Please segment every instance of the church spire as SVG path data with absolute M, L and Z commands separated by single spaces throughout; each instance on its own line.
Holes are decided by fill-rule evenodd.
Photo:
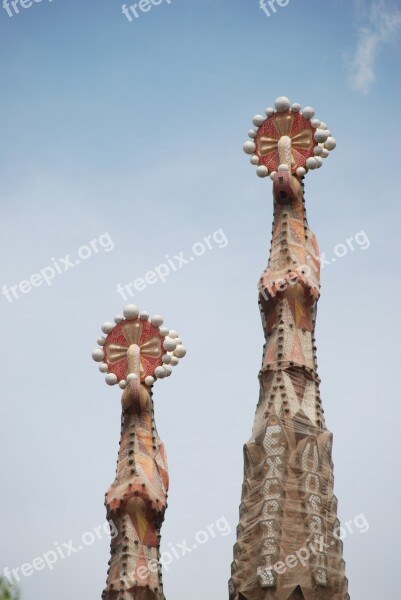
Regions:
M 293 104 L 284 96 L 275 101 L 275 108 L 266 109 L 266 117 L 258 115 L 252 120 L 256 128 L 249 131 L 250 140 L 243 147 L 260 177 L 270 176 L 273 182 L 274 217 L 270 257 L 259 283 L 259 301 L 266 343 L 264 348 L 262 368 L 259 375 L 261 390 L 251 439 L 244 447 L 244 479 L 231 578 L 229 584 L 230 600 L 349 600 L 342 556 L 342 543 L 338 536 L 337 501 L 333 493 L 332 436 L 326 427 L 319 389 L 314 332 L 317 302 L 320 294 L 320 269 L 319 252 L 315 235 L 309 230 L 305 209 L 303 180 L 307 171 L 320 167 L 336 144 L 326 124 L 316 119 L 313 108 Z
M 160 560 L 160 532 L 166 510 L 169 480 L 165 450 L 156 430 L 152 390 L 156 379 L 161 379 L 171 375 L 172 369 L 187 353 L 176 331 L 163 327 L 163 318 L 157 315 L 150 319 L 147 311 L 140 312 L 133 304 L 124 308 L 124 316 L 116 316 L 115 324 L 107 322 L 102 325 L 103 336 L 98 339 L 99 347 L 92 354 L 94 360 L 100 363 L 99 370 L 106 375 L 106 384 L 117 385 L 123 390 L 121 436 L 116 476 L 106 495 L 107 518 L 115 534 L 112 539 L 107 584 L 102 596 L 103 600 L 165 600 L 163 589 Z

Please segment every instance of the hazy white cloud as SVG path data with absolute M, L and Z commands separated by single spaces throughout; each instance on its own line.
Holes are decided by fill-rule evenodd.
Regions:
M 364 22 L 358 29 L 358 37 L 356 49 L 352 57 L 347 57 L 350 73 L 349 78 L 351 87 L 357 91 L 365 94 L 369 91 L 371 84 L 375 81 L 376 75 L 375 69 L 377 57 L 381 46 L 392 41 L 399 31 L 401 27 L 401 9 L 392 2 L 385 0 L 378 0 L 371 2 L 367 5 L 359 0 L 356 0 L 355 5 L 359 14 L 364 13 L 362 18 Z

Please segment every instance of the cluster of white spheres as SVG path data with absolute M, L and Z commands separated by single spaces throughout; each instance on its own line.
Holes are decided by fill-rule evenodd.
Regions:
M 318 128 L 315 132 L 314 137 L 315 141 L 319 143 L 323 143 L 326 142 L 329 136 L 328 132 L 327 130 L 323 130 Z
M 177 345 L 175 341 L 175 340 L 170 337 L 166 337 L 163 344 L 163 348 L 167 351 L 173 351 L 175 350 Z
M 306 167 L 311 170 L 318 168 L 318 164 L 317 157 L 309 157 L 306 161 Z
M 125 389 L 129 384 L 132 381 L 138 381 L 139 378 L 138 377 L 135 373 L 131 373 L 127 376 L 126 380 L 120 380 L 119 385 L 119 386 L 121 389 Z
M 331 151 L 335 149 L 336 147 L 336 142 L 335 138 L 330 136 L 325 143 L 325 146 L 326 150 Z
M 158 366 L 155 370 L 155 376 L 158 378 L 162 378 L 166 377 L 167 373 L 164 367 L 162 366 Z

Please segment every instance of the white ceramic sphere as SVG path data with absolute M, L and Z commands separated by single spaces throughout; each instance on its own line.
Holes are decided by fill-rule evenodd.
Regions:
M 275 176 L 277 173 L 278 172 L 274 171 L 270 173 L 270 177 L 273 182 Z
M 251 155 L 255 153 L 256 147 L 255 143 L 251 141 L 246 141 L 243 146 L 243 149 L 245 153 Z
M 279 96 L 281 97 L 276 98 L 274 104 L 276 111 L 281 113 L 289 110 L 291 105 L 291 102 L 288 97 L 283 96 Z
M 177 346 L 176 341 L 169 337 L 166 337 L 163 344 L 164 349 L 169 352 L 175 350 L 176 346 Z
M 325 122 L 321 121 L 320 128 L 325 130 L 326 129 L 328 128 L 327 124 Z
M 107 363 L 101 363 L 99 366 L 99 371 L 102 373 L 107 373 L 108 371 L 108 367 Z
M 181 338 L 177 337 L 178 338 L 174 338 L 177 345 L 182 344 L 182 342 Z
M 318 129 L 315 131 L 314 138 L 317 143 L 325 143 L 328 138 L 328 133 L 326 130 Z
M 331 137 L 329 137 L 325 143 L 325 148 L 330 151 L 334 150 L 336 147 L 336 142 L 335 138 Z
M 114 373 L 110 373 L 106 376 L 105 380 L 108 385 L 112 386 L 116 384 L 118 380 L 117 376 Z
M 172 374 L 173 370 L 171 366 L 169 365 L 165 365 L 164 368 L 166 373 L 166 377 L 168 377 Z
M 164 327 L 165 326 L 159 328 L 159 332 L 162 337 L 167 337 L 169 333 L 169 332 L 168 328 Z
M 259 157 L 256 155 L 252 155 L 250 159 L 251 164 L 256 165 L 258 165 L 260 161 Z
M 303 167 L 299 167 L 298 169 L 297 167 L 296 174 L 300 177 L 301 177 L 305 176 L 306 172 L 305 168 Z
M 264 116 L 260 115 L 255 115 L 252 120 L 253 124 L 257 127 L 259 127 L 263 124 L 266 119 Z
M 119 387 L 122 389 L 125 389 L 126 388 L 128 384 L 126 380 L 121 380 L 119 383 Z
M 315 156 L 315 159 L 317 163 L 317 168 L 320 168 L 323 164 L 323 159 L 319 156 Z
M 166 372 L 163 366 L 158 366 L 155 370 L 155 374 L 156 378 L 161 379 L 165 378 L 166 376 Z
M 97 342 L 99 346 L 103 346 L 105 344 L 106 338 L 102 336 L 97 339 Z
M 174 339 L 179 337 L 178 334 L 179 333 L 175 330 L 170 330 L 169 335 L 170 338 Z
M 186 356 L 186 348 L 182 345 L 178 345 L 175 350 L 174 353 L 175 356 L 180 359 Z
M 281 172 L 288 172 L 290 169 L 288 165 L 284 163 L 279 165 L 278 170 L 279 174 Z
M 127 375 L 127 382 L 135 381 L 138 380 L 138 375 L 135 373 L 131 373 Z
M 312 170 L 317 168 L 317 162 L 315 158 L 313 157 L 311 157 L 307 159 L 306 164 L 307 168 Z
M 139 314 L 139 310 L 135 305 L 131 304 L 130 305 L 126 305 L 123 312 L 124 316 L 127 320 L 133 320 L 137 318 Z
M 117 324 L 121 323 L 124 319 L 124 317 L 120 315 L 117 315 L 114 319 L 115 323 Z
M 104 322 L 101 328 L 104 333 L 107 334 L 111 333 L 111 332 L 114 328 L 114 324 L 109 322 Z
M 98 349 L 93 350 L 92 355 L 93 360 L 96 362 L 103 362 L 104 358 L 104 352 L 102 349 L 96 348 Z
M 164 365 L 168 365 L 172 362 L 171 361 L 172 358 L 170 354 L 166 354 L 162 357 L 162 361 Z
M 325 148 L 323 148 L 323 151 L 321 155 L 324 159 L 328 157 L 329 155 L 329 151 Z
M 172 355 L 171 362 L 171 366 L 177 366 L 179 363 L 179 359 L 177 357 L 173 356 Z
M 304 118 L 309 120 L 313 118 L 315 114 L 315 112 L 314 108 L 308 106 L 303 109 L 302 114 Z
M 301 108 L 301 105 L 299 103 L 295 103 L 291 105 L 291 111 L 294 112 L 300 112 Z
M 315 156 L 321 156 L 323 152 L 324 148 L 322 146 L 318 145 L 316 146 L 315 146 L 313 151 Z
M 271 107 L 269 107 L 265 109 L 265 113 L 267 117 L 271 117 L 274 113 L 275 112 L 273 108 Z
M 316 129 L 320 127 L 321 121 L 319 119 L 315 118 L 311 119 L 311 125 Z
M 150 376 L 147 376 L 145 379 L 145 384 L 149 387 L 151 387 L 153 385 L 155 381 L 154 377 Z
M 149 318 L 149 313 L 146 311 L 141 311 L 139 316 L 140 320 L 145 321 L 147 321 Z
M 268 169 L 265 165 L 261 165 L 257 167 L 256 172 L 257 176 L 263 178 L 267 176 L 269 172 L 268 173 Z
M 257 135 L 257 131 L 253 129 L 250 129 L 248 132 L 248 136 L 252 139 L 254 139 Z
M 163 324 L 164 320 L 162 316 L 160 315 L 154 315 L 151 319 L 151 324 L 155 327 L 159 327 Z

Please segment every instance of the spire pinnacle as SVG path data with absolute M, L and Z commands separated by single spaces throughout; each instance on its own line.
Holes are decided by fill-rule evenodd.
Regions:
M 264 111 L 266 116 L 256 115 L 253 119 L 254 128 L 247 133 L 252 140 L 245 142 L 243 148 L 245 153 L 251 155 L 250 161 L 256 168 L 257 175 L 262 178 L 269 175 L 273 179 L 277 171 L 289 170 L 292 174 L 302 178 L 309 170 L 320 168 L 329 154 L 336 146 L 336 141 L 325 123 L 315 117 L 315 110 L 309 105 L 302 110 L 300 103 L 292 103 L 287 97 L 282 96 L 275 99 L 274 108 L 268 108 Z

